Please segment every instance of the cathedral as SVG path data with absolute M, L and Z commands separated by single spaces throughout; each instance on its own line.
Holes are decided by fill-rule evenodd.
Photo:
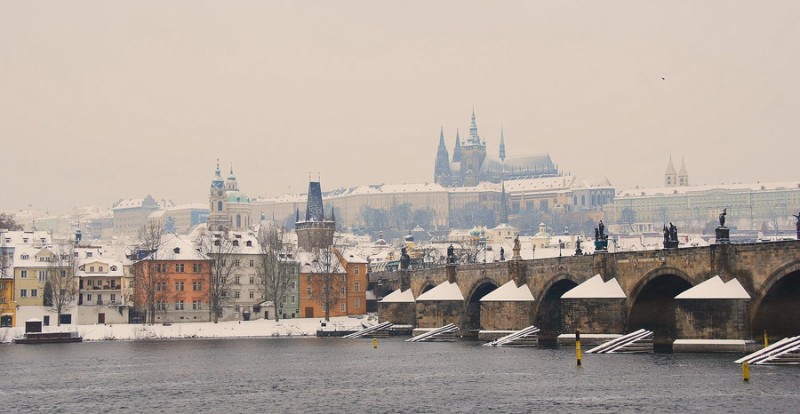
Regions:
M 470 124 L 469 135 L 462 144 L 457 130 L 456 137 L 451 158 L 446 146 L 443 129 L 441 129 L 435 164 L 434 182 L 443 186 L 450 187 L 476 186 L 481 182 L 489 182 L 498 183 L 504 180 L 558 176 L 559 172 L 548 154 L 512 157 L 506 158 L 506 154 L 503 133 L 501 128 L 498 157 L 487 155 L 486 142 L 479 137 L 475 113 L 473 111 Z

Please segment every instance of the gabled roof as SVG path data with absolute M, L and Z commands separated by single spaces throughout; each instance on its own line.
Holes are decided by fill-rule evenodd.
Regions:
M 464 299 L 460 289 L 456 283 L 451 283 L 446 281 L 420 295 L 416 301 L 463 301 Z
M 750 299 L 750 295 L 746 291 L 737 279 L 732 279 L 727 282 L 723 282 L 719 275 L 717 275 L 683 292 L 675 297 L 675 299 Z
M 517 287 L 514 281 L 510 280 L 508 282 L 481 298 L 479 302 L 491 302 L 496 301 L 500 302 L 507 301 L 534 301 L 534 297 L 526 284 L 522 284 L 521 286 Z
M 604 282 L 601 275 L 597 274 L 591 278 L 562 295 L 560 299 L 573 299 L 612 298 L 626 298 L 625 294 L 615 277 L 609 280 Z

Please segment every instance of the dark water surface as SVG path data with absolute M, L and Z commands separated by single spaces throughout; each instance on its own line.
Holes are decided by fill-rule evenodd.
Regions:
M 219 412 L 234 413 L 257 412 L 562 412 L 800 412 L 800 366 L 751 367 L 751 382 L 742 382 L 740 365 L 732 363 L 739 355 L 713 354 L 584 355 L 583 368 L 575 367 L 574 349 L 497 348 L 483 347 L 478 342 L 432 343 L 406 343 L 401 339 L 382 339 L 375 351 L 370 339 L 348 340 L 337 338 L 272 338 L 258 339 L 121 342 L 0 346 L 0 409 L 4 412 Z

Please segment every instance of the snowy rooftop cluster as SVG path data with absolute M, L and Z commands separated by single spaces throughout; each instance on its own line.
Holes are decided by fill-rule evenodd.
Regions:
M 408 289 L 402 292 L 400 288 L 387 295 L 379 302 L 388 303 L 411 303 L 415 302 L 412 291 Z

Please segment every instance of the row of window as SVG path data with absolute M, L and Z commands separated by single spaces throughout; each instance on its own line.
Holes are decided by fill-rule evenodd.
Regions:
M 85 297 L 86 300 L 81 302 L 88 305 L 94 304 L 101 305 L 106 304 L 103 300 L 103 294 L 96 294 L 96 297 L 92 294 L 86 294 Z M 109 303 L 116 303 L 116 294 L 110 294 Z M 92 303 L 93 299 L 97 299 L 95 303 Z
M 169 264 L 165 263 L 155 263 L 155 271 L 161 273 L 165 273 L 169 272 Z M 203 263 L 192 263 L 192 273 L 199 273 L 203 272 Z M 178 263 L 174 265 L 174 273 L 185 273 L 185 263 Z
M 192 280 L 192 291 L 203 291 L 203 280 Z M 159 281 L 161 282 L 156 282 L 155 287 L 156 291 L 168 291 L 167 285 L 168 286 L 167 282 L 163 281 Z M 175 281 L 175 291 L 185 291 L 185 281 Z
M 197 298 L 192 300 L 191 310 L 203 310 L 203 302 Z M 159 301 L 155 303 L 156 310 L 161 311 L 166 311 L 168 307 L 167 303 L 164 301 Z M 185 302 L 183 300 L 179 300 L 174 303 L 174 310 L 186 310 Z

